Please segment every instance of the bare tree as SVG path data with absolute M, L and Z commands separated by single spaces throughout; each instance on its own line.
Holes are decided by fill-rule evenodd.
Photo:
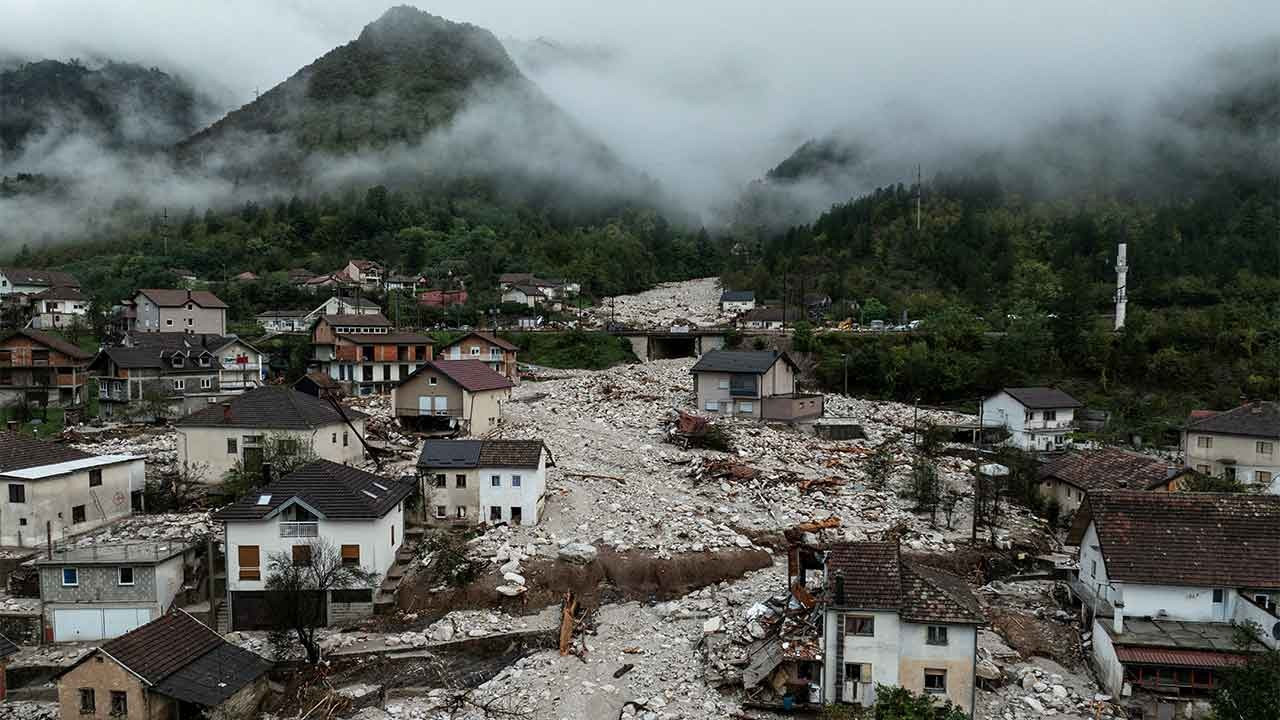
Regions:
M 376 587 L 378 575 L 356 564 L 345 564 L 338 549 L 325 538 L 312 538 L 305 544 L 293 546 L 290 552 L 277 552 L 267 557 L 268 575 L 265 582 L 268 609 L 273 626 L 270 640 L 278 658 L 287 657 L 293 648 L 301 646 L 309 664 L 317 664 L 321 658 L 317 630 L 326 625 L 326 602 L 331 591 L 357 588 Z
M 197 463 L 185 462 L 174 472 L 166 475 L 156 481 L 150 481 L 146 484 L 145 491 L 148 512 L 164 512 L 185 510 L 197 505 L 203 500 L 207 489 L 208 463 Z

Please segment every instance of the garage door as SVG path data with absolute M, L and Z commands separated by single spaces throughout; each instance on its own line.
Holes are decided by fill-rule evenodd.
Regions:
M 108 639 L 120 636 L 150 621 L 150 610 L 143 608 L 112 608 L 110 609 L 55 609 L 53 613 L 54 637 L 55 642 L 88 641 Z

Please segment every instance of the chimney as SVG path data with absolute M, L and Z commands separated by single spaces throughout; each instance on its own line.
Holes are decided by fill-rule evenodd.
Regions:
M 223 421 L 228 423 L 232 421 L 232 413 L 231 404 L 228 400 L 222 403 L 223 417 Z
M 835 585 L 835 596 L 834 600 L 836 605 L 844 605 L 845 601 L 845 592 L 844 579 L 842 574 L 837 574 L 834 581 Z
M 273 477 L 273 468 L 271 463 L 267 462 L 263 462 L 261 468 L 261 478 L 263 486 L 271 484 Z
M 1117 602 L 1112 606 L 1114 607 L 1113 622 L 1113 630 L 1116 635 L 1121 635 L 1124 631 L 1124 602 Z

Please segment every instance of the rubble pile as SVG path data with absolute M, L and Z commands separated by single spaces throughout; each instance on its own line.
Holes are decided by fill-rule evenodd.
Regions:
M 221 541 L 222 524 L 211 521 L 209 511 L 194 512 L 128 516 L 97 530 L 67 540 L 59 545 L 67 547 L 86 547 L 99 544 L 114 544 L 144 541 L 168 541 L 199 542 L 212 535 L 216 543 Z
M 176 470 L 177 458 L 177 434 L 170 426 L 158 430 L 150 426 L 142 426 L 140 432 L 123 437 L 96 437 L 92 435 L 76 434 L 73 438 L 72 447 L 96 455 L 138 455 L 145 457 L 146 471 L 150 479 Z
M 60 716 L 60 709 L 57 702 L 42 702 L 14 700 L 0 704 L 0 720 L 58 720 Z
M 668 328 L 672 325 L 691 323 L 697 326 L 708 326 L 728 321 L 732 317 L 721 315 L 719 305 L 721 291 L 718 278 L 712 277 L 680 282 L 665 283 L 638 294 L 603 298 L 601 305 L 588 310 L 587 321 L 593 325 L 604 326 L 612 320 L 627 327 L 659 327 Z
M 1009 682 L 994 692 L 979 694 L 978 717 L 1008 720 L 1026 720 L 1050 716 L 1064 720 L 1094 720 L 1105 717 L 1125 717 L 1125 712 L 1113 703 L 1111 696 L 1099 693 L 1088 679 L 1072 675 L 1056 667 L 1045 668 L 1032 664 L 1012 670 Z

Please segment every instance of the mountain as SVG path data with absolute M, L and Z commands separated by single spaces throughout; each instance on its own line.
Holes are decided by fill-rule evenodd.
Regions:
M 775 167 L 766 173 L 766 179 L 773 181 L 793 181 L 816 177 L 821 178 L 833 178 L 846 174 L 857 165 L 865 153 L 844 140 L 834 137 L 807 140 L 789 156 Z
M 582 129 L 523 75 L 491 32 L 469 24 L 455 23 L 407 6 L 393 8 L 365 28 L 355 40 L 332 50 L 264 94 L 178 145 L 178 153 L 184 160 L 239 179 L 268 177 L 299 183 L 388 183 L 430 175 L 446 175 L 452 178 L 499 177 L 507 181 L 549 176 L 565 180 L 580 179 L 597 188 L 605 178 L 630 183 L 644 183 L 635 173 L 630 173 L 603 144 Z
M 207 110 L 206 102 L 181 80 L 158 69 L 127 63 L 109 62 L 99 67 L 89 67 L 77 61 L 42 60 L 38 62 L 18 63 L 0 72 L 0 159 L 0 163 L 18 159 L 26 149 L 40 156 L 54 151 L 60 144 L 76 139 L 87 139 L 115 150 L 155 151 L 166 148 L 191 133 Z

